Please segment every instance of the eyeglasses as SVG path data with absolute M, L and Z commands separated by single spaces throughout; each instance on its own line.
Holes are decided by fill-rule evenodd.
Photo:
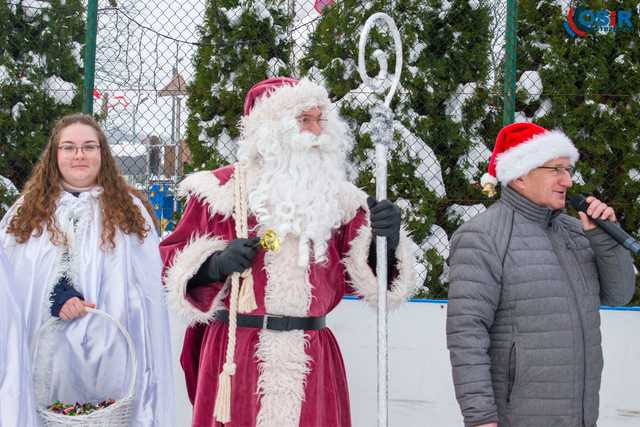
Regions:
M 298 116 L 297 119 L 299 123 L 303 126 L 307 126 L 312 124 L 315 123 L 319 125 L 319 126 L 323 126 L 328 120 L 325 118 L 319 117 L 303 116 L 305 115 L 301 116 Z
M 571 177 L 575 176 L 574 175 L 576 170 L 575 167 L 571 166 L 566 167 L 560 166 L 541 166 L 537 168 L 540 169 L 544 169 L 551 170 L 553 175 L 556 176 L 561 176 L 565 172 Z
M 72 144 L 61 144 L 58 149 L 63 155 L 69 157 L 77 155 L 78 151 L 87 156 L 94 156 L 98 153 L 100 148 L 100 144 L 86 144 L 79 146 Z

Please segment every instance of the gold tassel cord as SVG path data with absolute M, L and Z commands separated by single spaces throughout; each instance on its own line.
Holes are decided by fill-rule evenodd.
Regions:
M 257 308 L 257 305 L 255 297 L 254 285 L 253 280 L 252 269 L 248 269 L 241 274 L 242 282 L 240 290 L 238 312 L 243 313 L 247 313 L 251 312 Z
M 237 322 L 237 312 L 244 313 L 254 311 L 257 307 L 254 289 L 252 270 L 250 268 L 241 273 L 234 273 L 231 278 L 231 289 L 229 303 L 229 319 L 228 340 L 224 366 L 220 373 L 214 408 L 214 416 L 217 422 L 226 423 L 231 422 L 232 377 L 236 372 L 235 353 Z M 241 165 L 236 165 L 236 169 L 233 177 L 235 198 L 234 215 L 237 238 L 248 238 L 248 210 L 247 206 L 245 172 Z M 262 249 L 277 252 L 280 248 L 280 243 L 277 234 L 272 230 L 267 230 L 259 243 Z
M 228 423 L 231 421 L 231 400 L 232 393 L 231 378 L 235 373 L 235 351 L 237 322 L 238 300 L 240 285 L 240 273 L 234 273 L 231 278 L 231 290 L 229 302 L 229 319 L 228 338 L 226 355 L 224 367 L 218 378 L 219 383 L 214 408 L 214 416 L 217 422 Z M 237 164 L 234 175 L 234 193 L 235 198 L 234 203 L 234 211 L 236 234 L 237 238 L 245 238 L 248 236 L 247 213 L 246 199 L 244 192 L 244 170 Z

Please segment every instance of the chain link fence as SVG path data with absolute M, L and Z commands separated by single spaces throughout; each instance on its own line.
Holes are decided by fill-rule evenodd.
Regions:
M 446 291 L 448 240 L 457 225 L 484 210 L 489 201 L 482 196 L 476 184 L 488 161 L 492 140 L 501 124 L 505 16 L 506 2 L 398 2 L 374 1 L 370 2 L 317 0 L 208 2 L 191 0 L 182 3 L 163 1 L 153 6 L 131 1 L 99 2 L 94 110 L 100 116 L 121 169 L 131 184 L 147 191 L 166 232 L 181 208 L 173 196 L 175 187 L 186 171 L 215 168 L 234 160 L 243 95 L 252 83 L 276 75 L 306 76 L 325 85 L 344 118 L 350 122 L 357 145 L 352 160 L 357 170 L 356 183 L 373 194 L 372 146 L 368 133 L 369 110 L 385 96 L 362 85 L 356 69 L 357 47 L 361 27 L 368 16 L 377 11 L 388 12 L 398 23 L 405 51 L 402 87 L 393 106 L 396 115 L 394 144 L 390 166 L 390 196 L 400 204 L 418 245 L 421 259 L 420 282 L 428 285 L 423 295 L 442 297 Z M 375 30 L 369 49 L 392 50 L 388 33 Z M 370 60 L 370 74 L 377 74 L 375 62 Z
M 174 196 L 176 184 L 190 171 L 215 168 L 234 160 L 244 93 L 255 82 L 274 75 L 306 76 L 326 86 L 335 105 L 350 125 L 357 145 L 351 158 L 356 170 L 355 183 L 374 194 L 372 144 L 368 131 L 371 108 L 383 98 L 386 90 L 373 91 L 362 85 L 357 70 L 358 38 L 366 18 L 378 10 L 390 14 L 398 24 L 404 48 L 404 63 L 400 89 L 393 103 L 395 140 L 389 157 L 389 197 L 397 201 L 418 246 L 423 297 L 446 297 L 448 242 L 455 228 L 493 203 L 480 192 L 479 178 L 485 171 L 495 137 L 504 122 L 533 120 L 549 128 L 562 127 L 587 155 L 576 178 L 581 188 L 611 200 L 622 213 L 623 224 L 633 231 L 640 228 L 637 214 L 640 174 L 629 162 L 637 158 L 619 138 L 612 138 L 623 110 L 636 111 L 637 97 L 622 86 L 638 79 L 632 65 L 636 47 L 622 31 L 614 35 L 625 42 L 625 52 L 597 31 L 582 39 L 569 36 L 562 28 L 572 2 L 496 0 L 452 1 L 259 0 L 245 1 L 162 0 L 152 3 L 129 0 L 99 0 L 93 111 L 102 122 L 119 166 L 131 184 L 148 192 L 165 233 L 171 230 L 181 210 Z M 86 1 L 67 2 L 11 1 L 0 7 L 19 26 L 32 26 L 43 34 L 29 51 L 10 35 L 0 36 L 0 43 L 17 43 L 8 54 L 0 55 L 0 85 L 6 88 L 7 73 L 15 84 L 26 85 L 24 75 L 44 67 L 46 71 L 38 83 L 55 106 L 45 120 L 22 121 L 25 130 L 13 134 L 14 141 L 22 141 L 32 122 L 43 123 L 33 146 L 40 148 L 54 118 L 80 106 L 82 26 Z M 389 53 L 389 70 L 393 70 L 392 40 L 384 29 L 373 30 L 367 57 L 377 48 Z M 19 99 L 27 93 L 18 91 L 9 102 L 2 91 L 0 114 L 4 121 L 19 119 Z M 67 41 L 43 53 L 44 38 L 51 39 L 56 18 L 69 34 L 54 33 Z M 616 181 L 603 176 L 603 168 L 615 169 L 614 161 L 625 164 Z M 28 168 L 6 176 L 20 188 Z M 590 62 L 597 64 L 602 80 L 586 74 Z M 0 170 L 6 171 L 11 160 L 0 150 Z M 375 60 L 366 62 L 370 76 L 379 73 Z M 634 132 L 637 126 L 624 116 L 624 128 Z M 7 56 L 22 58 L 20 64 L 7 66 Z M 606 64 L 621 68 L 617 77 L 606 70 Z M 33 164 L 38 148 L 24 164 Z M 603 145 L 592 144 L 595 136 Z M 81 9 L 70 15 L 72 6 Z

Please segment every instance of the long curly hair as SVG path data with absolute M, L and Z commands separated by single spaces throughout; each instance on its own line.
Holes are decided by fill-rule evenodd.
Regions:
M 157 220 L 147 199 L 142 193 L 128 185 L 117 169 L 115 160 L 111 152 L 105 135 L 99 124 L 91 116 L 83 114 L 72 114 L 58 120 L 51 133 L 47 144 L 21 194 L 22 200 L 9 224 L 8 233 L 14 235 L 18 243 L 25 243 L 32 235 L 41 236 L 46 226 L 50 236 L 51 242 L 56 245 L 65 243 L 65 235 L 56 222 L 55 213 L 57 202 L 61 194 L 63 178 L 58 165 L 57 156 L 60 134 L 67 127 L 74 124 L 82 124 L 90 127 L 96 132 L 100 146 L 101 164 L 96 184 L 104 189 L 99 199 L 103 219 L 101 239 L 101 247 L 106 249 L 115 247 L 116 228 L 129 235 L 134 234 L 141 240 L 147 236 L 150 230 L 142 213 L 131 197 L 132 194 L 141 201 L 153 220 L 156 231 L 158 227 Z

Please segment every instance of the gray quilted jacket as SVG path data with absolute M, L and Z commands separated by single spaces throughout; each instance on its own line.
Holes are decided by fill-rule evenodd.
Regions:
M 600 382 L 603 365 L 601 342 L 599 305 L 626 305 L 634 294 L 635 280 L 632 259 L 626 250 L 599 229 L 583 232 L 580 221 L 563 213 L 538 206 L 508 187 L 504 187 L 499 201 L 460 227 L 452 237 L 450 263 L 450 282 L 447 321 L 447 338 L 456 395 L 467 427 L 498 421 L 500 427 L 594 427 L 598 419 Z

